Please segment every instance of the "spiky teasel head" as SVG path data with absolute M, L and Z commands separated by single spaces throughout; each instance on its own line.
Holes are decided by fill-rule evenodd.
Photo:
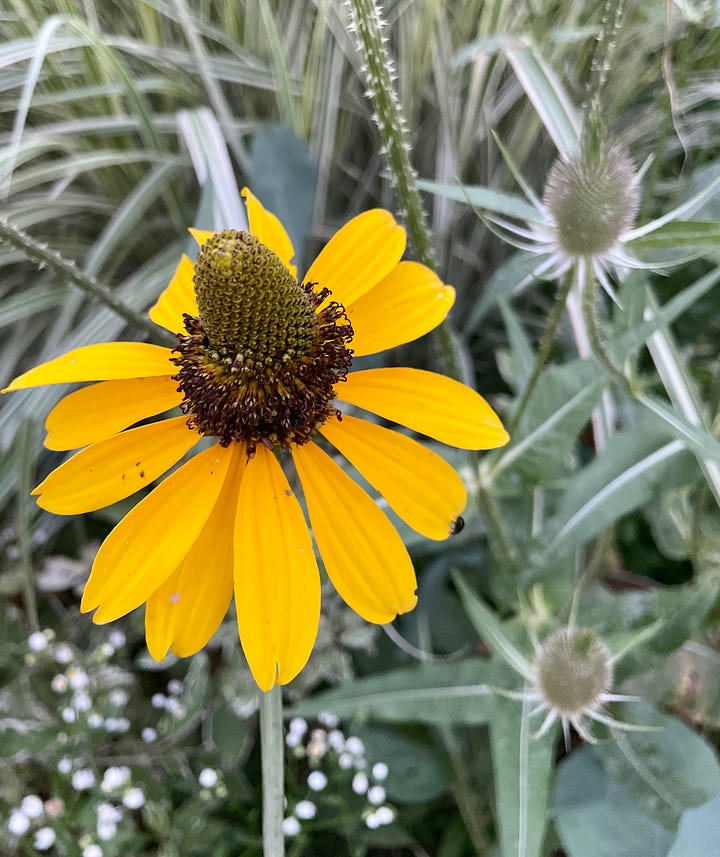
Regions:
M 622 237 L 632 226 L 638 211 L 640 199 L 639 186 L 635 167 L 622 144 L 605 142 L 594 148 L 584 147 L 577 154 L 560 156 L 551 167 L 544 189 L 543 202 L 552 222 L 555 240 L 558 246 L 568 257 L 601 258 L 622 242 Z

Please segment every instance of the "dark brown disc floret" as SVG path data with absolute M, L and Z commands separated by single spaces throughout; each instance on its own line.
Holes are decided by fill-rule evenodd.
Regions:
M 348 345 L 354 335 L 342 305 L 329 300 L 329 289 L 317 289 L 315 284 L 297 282 L 276 254 L 247 232 L 227 230 L 210 237 L 198 253 L 194 281 L 200 317 L 184 315 L 186 334 L 178 334 L 176 365 L 180 368 L 175 377 L 184 396 L 181 408 L 189 416 L 188 425 L 206 435 L 216 436 L 224 447 L 234 441 L 246 443 L 250 457 L 260 442 L 272 449 L 307 443 L 330 416 L 339 415 L 333 406 L 335 385 L 345 379 L 353 357 Z

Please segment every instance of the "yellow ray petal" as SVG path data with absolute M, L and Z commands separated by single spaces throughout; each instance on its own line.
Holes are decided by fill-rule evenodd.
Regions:
M 223 487 L 206 524 L 179 567 L 157 591 L 148 598 L 145 619 L 146 639 L 150 653 L 157 660 L 162 660 L 170 647 L 177 655 L 184 657 L 192 655 L 204 646 L 215 632 L 227 611 L 233 592 L 233 530 L 240 483 L 245 466 L 245 450 L 242 444 L 233 444 L 230 449 L 231 459 Z
M 296 276 L 296 266 L 291 263 L 295 252 L 291 240 L 281 222 L 275 215 L 265 209 L 259 201 L 248 188 L 244 188 L 241 192 L 246 204 L 250 231 L 258 240 L 274 252 L 291 272 L 292 276 Z
M 354 465 L 367 481 L 381 493 L 391 507 L 408 525 L 429 538 L 441 540 L 450 536 L 452 523 L 463 510 L 466 503 L 466 492 L 463 482 L 453 468 L 440 456 L 408 437 L 363 420 L 343 416 L 342 421 L 328 420 L 322 428 L 322 434 Z
M 301 509 L 278 462 L 269 450 L 260 445 L 253 459 L 249 462 L 241 485 L 235 529 L 235 598 L 240 639 L 253 676 L 262 691 L 270 690 L 276 682 L 287 683 L 303 668 L 310 654 L 317 632 L 320 608 L 320 580 L 309 531 Z
M 332 292 L 332 299 L 347 307 L 356 301 L 389 274 L 401 259 L 405 248 L 406 239 L 404 229 L 398 226 L 390 213 L 381 209 L 374 209 L 359 215 L 343 226 L 330 240 L 312 265 L 304 278 L 304 282 L 318 283 L 318 288 L 328 287 Z
M 173 608 L 176 598 L 180 573 L 178 568 L 147 600 L 145 615 L 145 628 L 146 642 L 150 655 L 157 661 L 161 661 L 165 658 L 172 642 L 175 623 L 175 615 Z
M 211 230 L 203 230 L 190 227 L 188 230 L 200 247 L 211 237 L 217 233 Z
M 416 580 L 411 560 L 399 535 L 387 517 L 366 493 L 325 453 L 312 443 L 293 448 L 293 456 L 306 500 L 315 539 L 329 576 L 338 592 L 348 605 L 368 621 L 386 624 L 398 614 L 412 610 L 416 603 Z
M 429 268 L 415 262 L 405 261 L 400 263 L 370 291 L 346 308 L 347 314 L 355 332 L 351 346 L 356 357 L 376 353 L 414 340 L 430 331 L 443 321 L 455 301 L 455 290 L 450 286 L 446 286 Z
M 346 382 L 336 388 L 337 398 L 453 446 L 469 449 L 488 449 L 505 445 L 509 437 L 498 417 L 486 401 L 474 390 L 454 380 L 438 374 L 422 370 L 395 367 L 357 371 L 348 375 Z
M 200 435 L 187 427 L 187 417 L 183 415 L 174 419 L 164 420 L 132 429 L 98 442 L 79 452 L 50 473 L 46 479 L 32 491 L 40 507 L 54 513 L 67 515 L 80 514 L 105 507 L 129 496 L 153 482 L 180 460 L 187 451 L 199 441 Z
M 137 379 L 101 382 L 78 390 L 64 397 L 49 413 L 45 423 L 48 433 L 44 445 L 51 450 L 68 450 L 83 447 L 113 435 L 140 420 L 166 411 L 180 404 L 183 397 L 177 390 L 177 382 L 168 377 L 153 377 Z
M 229 449 L 216 445 L 197 455 L 168 477 L 126 515 L 103 542 L 97 555 L 81 603 L 81 610 L 87 612 L 99 607 L 93 618 L 98 624 L 111 621 L 135 609 L 163 584 L 184 558 L 205 524 L 223 485 L 231 455 Z
M 178 587 L 171 595 L 180 595 L 173 603 L 176 616 L 173 633 L 172 650 L 181 657 L 190 656 L 203 647 L 213 635 L 227 612 L 233 594 L 233 534 L 240 486 L 245 470 L 245 444 L 231 444 L 232 459 L 223 488 L 207 523 L 181 565 Z
M 173 333 L 184 332 L 183 312 L 193 316 L 198 316 L 198 311 L 193 282 L 194 270 L 194 263 L 184 254 L 169 284 L 161 294 L 157 302 L 149 311 L 149 315 L 152 321 Z
M 81 347 L 34 368 L 14 379 L 4 392 L 51 384 L 91 381 L 127 379 L 173 375 L 178 369 L 170 362 L 171 352 L 169 348 L 141 342 L 108 342 Z

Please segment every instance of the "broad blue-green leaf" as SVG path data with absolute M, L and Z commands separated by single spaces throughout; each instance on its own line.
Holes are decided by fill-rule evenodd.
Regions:
M 700 805 L 720 793 L 720 766 L 713 750 L 703 738 L 677 719 L 663 714 L 647 705 L 626 705 L 618 717 L 627 721 L 652 727 L 649 731 L 616 732 L 613 740 L 595 745 L 591 751 L 609 775 L 619 782 L 641 809 L 643 814 L 669 831 L 675 831 L 683 811 Z
M 620 782 L 609 776 L 587 746 L 576 750 L 559 765 L 553 799 L 552 815 L 567 857 L 666 857 L 672 838 L 666 830 L 646 816 Z
M 328 710 L 338 716 L 387 721 L 425 723 L 439 725 L 486 723 L 490 714 L 493 698 L 486 685 L 490 672 L 489 661 L 478 658 L 469 658 L 461 661 L 423 664 L 406 669 L 396 670 L 353 682 L 304 700 L 292 710 L 295 714 L 311 717 Z
M 667 857 L 720 857 L 720 797 L 716 796 L 699 807 L 687 810 L 683 813 L 680 823 L 677 837 Z
M 543 738 L 534 738 L 532 732 L 539 725 L 529 718 L 529 705 L 506 699 L 498 699 L 490 728 L 490 732 L 496 811 L 500 835 L 500 846 L 502 857 L 536 857 L 540 855 L 546 827 L 550 780 L 554 761 L 554 747 L 557 728 L 552 728 Z

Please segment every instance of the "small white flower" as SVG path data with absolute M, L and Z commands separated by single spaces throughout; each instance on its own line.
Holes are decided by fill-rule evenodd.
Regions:
M 302 820 L 309 820 L 315 817 L 317 810 L 315 804 L 308 800 L 302 800 L 295 806 L 295 815 Z
M 20 811 L 29 819 L 38 819 L 43 813 L 43 801 L 36 795 L 32 794 L 26 796 L 21 803 Z
M 167 689 L 169 694 L 173 696 L 178 696 L 182 694 L 184 690 L 184 686 L 183 682 L 177 679 L 172 679 L 168 682 Z
M 100 653 L 105 659 L 109 659 L 115 653 L 115 649 L 109 642 L 105 642 L 100 645 L 99 649 Z
M 50 827 L 44 826 L 37 830 L 34 840 L 34 846 L 36 850 L 41 851 L 47 850 L 53 846 L 56 840 L 56 835 L 54 830 Z
M 105 728 L 108 733 L 126 733 L 130 728 L 130 721 L 125 717 L 109 717 L 105 719 Z
M 89 678 L 86 672 L 81 667 L 75 666 L 70 666 L 66 672 L 71 688 L 76 691 L 85 690 L 89 684 Z
M 200 773 L 198 777 L 198 781 L 201 786 L 205 788 L 212 788 L 218 783 L 218 774 L 214 769 L 204 768 Z
M 48 646 L 49 642 L 46 634 L 41 631 L 36 631 L 31 633 L 27 640 L 30 651 L 37 652 L 44 651 Z
M 296 732 L 291 731 L 287 735 L 285 739 L 285 743 L 289 748 L 293 749 L 297 747 L 302 743 L 303 737 L 302 735 Z
M 300 831 L 300 822 L 293 815 L 284 819 L 282 825 L 283 832 L 285 836 L 290 837 L 296 836 Z
M 97 836 L 102 841 L 108 841 L 114 838 L 117 831 L 117 827 L 115 823 L 111 822 L 99 821 L 97 825 Z
M 28 829 L 31 822 L 25 814 L 18 810 L 13 810 L 8 821 L 8 828 L 11 834 L 18 837 L 22 836 Z
M 72 760 L 68 757 L 64 757 L 59 760 L 57 764 L 57 768 L 58 772 L 65 775 L 69 773 L 72 769 Z
M 52 652 L 53 658 L 58 664 L 67 665 L 72 661 L 74 656 L 72 647 L 66 643 L 63 642 L 55 644 Z
M 108 802 L 101 802 L 97 807 L 97 813 L 98 823 L 110 823 L 115 824 L 122 820 L 122 813 L 119 808 Z
M 77 718 L 76 712 L 74 708 L 68 706 L 63 709 L 61 713 L 61 717 L 65 723 L 71 724 L 75 722 Z
M 149 743 L 154 742 L 157 738 L 157 732 L 154 728 L 150 727 L 146 727 L 142 729 L 141 736 L 144 742 Z
M 65 803 L 60 797 L 51 797 L 44 803 L 44 810 L 48 817 L 53 818 L 61 818 L 65 811 Z
M 290 733 L 298 734 L 299 736 L 303 736 L 307 732 L 308 726 L 307 722 L 304 718 L 298 717 L 294 717 L 290 722 L 288 728 Z
M 328 781 L 326 775 L 321 771 L 312 771 L 307 778 L 308 787 L 312 790 L 318 792 L 323 790 L 326 786 Z
M 362 756 L 365 752 L 365 748 L 361 739 L 355 736 L 349 736 L 345 743 L 345 750 L 355 756 Z
M 98 729 L 102 727 L 105 722 L 103 717 L 97 712 L 93 712 L 88 715 L 87 722 L 88 726 L 92 729 Z
M 153 707 L 160 709 L 164 709 L 167 702 L 167 698 L 164 694 L 160 693 L 154 693 L 151 698 L 151 703 Z
M 120 648 L 124 646 L 126 642 L 126 637 L 123 631 L 117 630 L 112 630 L 108 636 L 108 641 L 115 649 Z
M 370 803 L 377 806 L 383 803 L 386 797 L 385 789 L 382 786 L 376 785 L 370 788 L 367 793 L 367 798 Z
M 379 762 L 374 764 L 372 768 L 372 775 L 375 780 L 380 781 L 384 781 L 387 777 L 389 773 L 388 765 L 383 762 Z
M 120 788 L 127 784 L 130 780 L 131 774 L 130 768 L 126 766 L 113 766 L 106 769 L 101 784 L 101 789 L 105 792 L 110 792 Z
M 185 706 L 175 697 L 171 697 L 166 700 L 165 705 L 165 709 L 175 718 L 179 719 L 185 716 L 186 712 Z
M 101 847 L 95 843 L 91 843 L 84 848 L 82 853 L 82 857 L 103 857 L 103 853 Z
M 339 722 L 339 718 L 335 715 L 331 713 L 327 712 L 321 712 L 318 716 L 318 721 L 324 726 L 329 729 L 334 729 L 338 726 Z
M 95 783 L 95 775 L 91 769 L 81 769 L 76 771 L 75 771 L 72 777 L 72 786 L 75 791 L 83 791 L 92 788 Z
M 123 804 L 129 809 L 136 810 L 142 807 L 145 802 L 145 796 L 143 790 L 138 787 L 134 787 L 126 791 L 122 799 Z
M 56 674 L 51 681 L 51 689 L 56 693 L 62 693 L 66 691 L 69 687 L 69 683 L 66 674 Z
M 391 824 L 395 818 L 395 813 L 393 809 L 385 805 L 379 807 L 374 813 L 375 818 L 379 825 L 382 826 Z
M 92 699 L 86 692 L 83 691 L 75 693 L 72 699 L 72 703 L 75 709 L 80 712 L 88 712 L 92 707 Z
M 127 704 L 129 697 L 128 693 L 124 689 L 120 688 L 110 692 L 108 699 L 111 705 L 119 708 L 124 706 Z
M 330 747 L 338 753 L 342 752 L 345 746 L 345 737 L 342 731 L 334 729 L 327 734 L 327 742 Z
M 368 828 L 372 830 L 376 829 L 380 826 L 380 822 L 378 821 L 376 812 L 371 812 L 365 819 L 365 823 Z
M 343 770 L 348 770 L 354 766 L 354 760 L 353 756 L 349 753 L 343 751 L 338 758 L 338 763 L 339 767 Z
M 359 772 L 354 775 L 352 782 L 352 789 L 355 794 L 360 795 L 364 794 L 368 791 L 369 783 L 368 778 L 364 772 Z

